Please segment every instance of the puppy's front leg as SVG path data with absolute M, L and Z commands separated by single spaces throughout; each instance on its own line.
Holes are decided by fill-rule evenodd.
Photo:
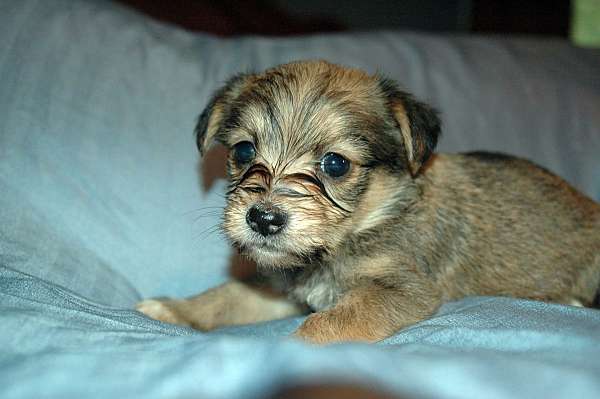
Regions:
M 222 326 L 246 324 L 282 318 L 301 314 L 303 310 L 299 305 L 262 288 L 238 281 L 230 281 L 194 297 L 186 299 L 150 299 L 142 301 L 136 306 L 137 310 L 152 318 L 174 324 L 185 325 L 199 330 L 206 331 Z
M 296 336 L 306 341 L 321 344 L 343 341 L 358 341 L 375 342 L 390 336 L 403 327 L 415 323 L 431 316 L 440 305 L 440 301 L 429 292 L 422 290 L 407 292 L 394 288 L 386 288 L 370 283 L 348 291 L 334 307 L 326 311 L 318 312 L 309 316 L 296 332 Z

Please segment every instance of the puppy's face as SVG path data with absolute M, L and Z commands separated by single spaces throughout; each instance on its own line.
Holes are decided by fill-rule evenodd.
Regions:
M 261 74 L 240 75 L 230 80 L 213 98 L 200 117 L 196 131 L 198 147 L 202 153 L 215 140 L 229 147 L 228 166 L 229 187 L 223 225 L 224 230 L 234 245 L 260 265 L 277 267 L 298 266 L 332 254 L 353 234 L 376 227 L 392 215 L 407 186 L 435 146 L 439 129 L 439 120 L 432 110 L 396 88 L 394 82 L 353 69 L 344 68 L 324 62 L 297 62 L 276 67 Z

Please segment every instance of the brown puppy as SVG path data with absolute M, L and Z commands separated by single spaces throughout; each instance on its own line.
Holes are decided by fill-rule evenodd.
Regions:
M 153 318 L 206 330 L 225 325 L 248 323 L 301 314 L 306 308 L 313 311 L 295 334 L 311 342 L 323 343 L 346 340 L 379 341 L 406 326 L 431 316 L 442 303 L 471 295 L 499 295 L 590 306 L 600 283 L 600 206 L 551 173 L 524 160 L 497 154 L 432 155 L 441 127 L 435 111 L 402 91 L 390 80 L 323 62 L 297 62 L 276 67 L 263 73 L 235 76 L 215 96 L 202 114 L 197 127 L 197 143 L 202 154 L 215 140 L 230 148 L 228 163 L 229 188 L 222 227 L 236 249 L 256 261 L 264 277 L 258 282 L 231 282 L 186 300 L 149 300 L 139 303 L 138 309 Z

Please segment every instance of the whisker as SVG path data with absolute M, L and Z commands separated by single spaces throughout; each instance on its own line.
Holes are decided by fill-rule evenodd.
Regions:
M 220 224 L 214 224 L 216 225 L 212 225 L 207 228 L 196 234 L 194 238 L 199 240 L 200 239 L 206 239 L 207 237 L 220 231 Z
M 202 207 L 184 212 L 181 213 L 182 216 L 188 216 L 194 213 L 208 211 L 215 210 L 219 210 L 223 209 L 223 206 L 205 206 L 207 207 Z
M 194 217 L 193 222 L 195 223 L 201 221 L 201 219 L 211 218 L 220 217 L 221 215 L 221 213 L 220 212 L 216 213 L 217 212 L 213 213 L 205 214 Z

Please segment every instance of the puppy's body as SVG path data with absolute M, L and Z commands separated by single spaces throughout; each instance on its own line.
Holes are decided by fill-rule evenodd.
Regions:
M 227 172 L 231 183 L 223 227 L 234 246 L 257 262 L 270 287 L 287 296 L 281 300 L 239 283 L 227 284 L 190 300 L 144 301 L 138 308 L 151 317 L 204 329 L 300 314 L 304 305 L 315 311 L 298 330 L 296 335 L 315 342 L 382 339 L 403 327 L 429 317 L 443 302 L 471 295 L 501 295 L 590 306 L 600 282 L 600 207 L 557 177 L 526 161 L 498 154 L 431 155 L 439 132 L 439 121 L 432 109 L 397 89 L 392 81 L 322 62 L 303 62 L 281 66 L 260 74 L 234 78 L 217 94 L 199 120 L 198 144 L 202 152 L 214 139 L 231 148 Z
M 313 310 L 321 311 L 334 306 L 338 298 L 361 278 L 379 280 L 381 284 L 390 286 L 408 284 L 412 278 L 428 280 L 427 292 L 420 293 L 435 302 L 453 300 L 472 295 L 501 295 L 591 306 L 600 280 L 600 212 L 597 204 L 573 190 L 562 180 L 527 161 L 495 154 L 475 153 L 460 155 L 434 155 L 414 184 L 415 198 L 394 214 L 389 214 L 388 223 L 380 227 L 362 230 L 360 225 L 340 251 L 317 266 L 295 270 L 289 290 L 296 300 L 308 303 Z

